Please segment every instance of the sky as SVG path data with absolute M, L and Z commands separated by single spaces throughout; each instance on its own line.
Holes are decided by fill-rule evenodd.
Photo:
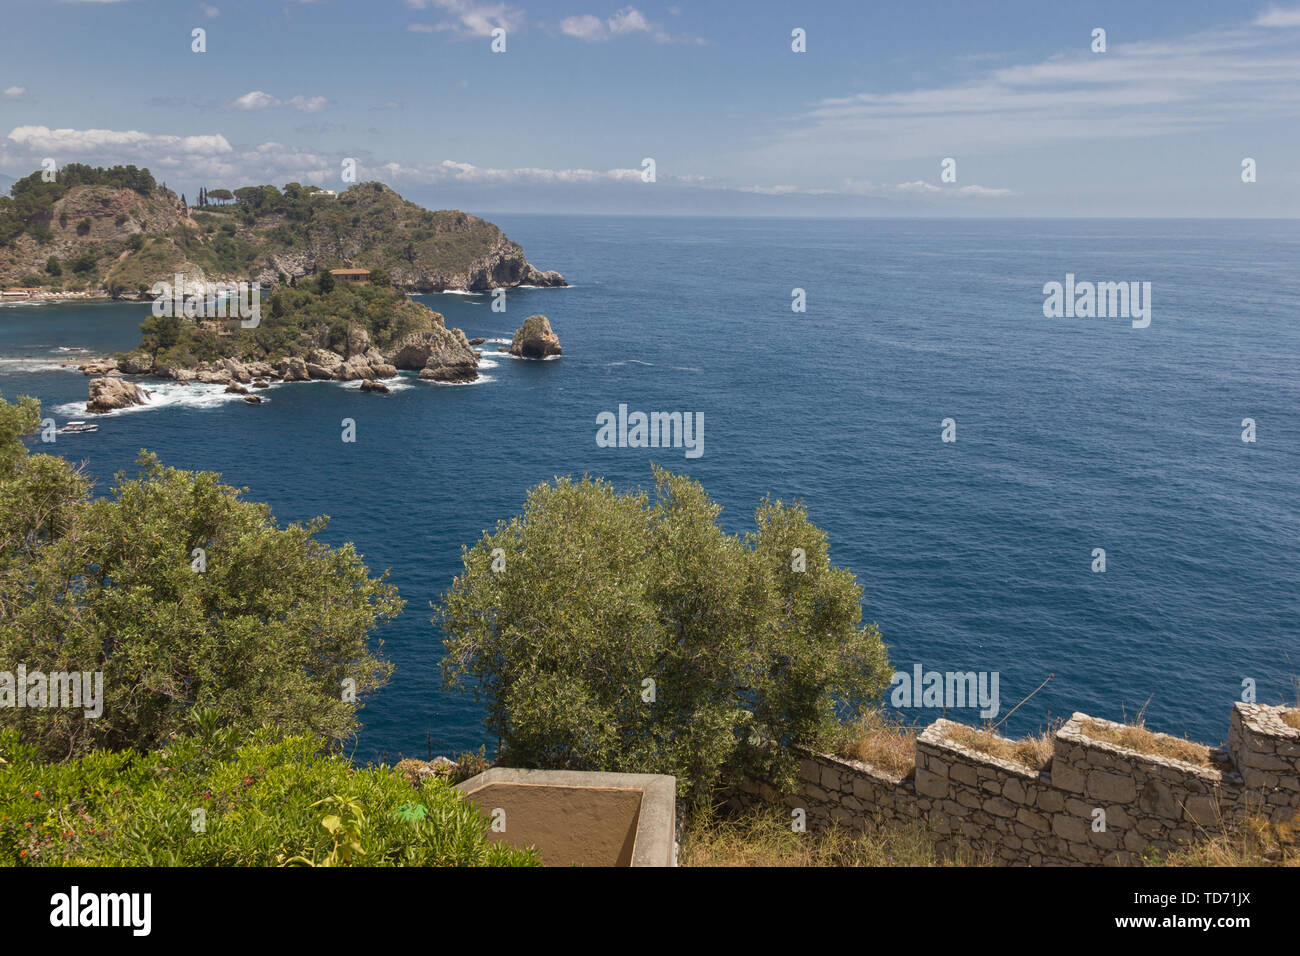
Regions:
M 357 181 L 378 179 L 427 207 L 506 212 L 776 216 L 1297 217 L 1300 208 L 1300 5 L 1198 0 L 1059 3 L 1031 0 L 786 3 L 502 0 L 0 0 L 0 175 L 25 176 L 43 161 L 144 165 L 179 192 L 293 181 L 343 189 L 345 160 L 354 160 Z M 1253 160 L 1254 182 L 1242 182 L 1245 160 Z M 1105 30 L 1105 52 L 1094 50 L 1096 30 Z

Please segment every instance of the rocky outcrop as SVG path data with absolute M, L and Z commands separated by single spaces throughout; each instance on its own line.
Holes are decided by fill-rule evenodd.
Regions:
M 481 345 L 485 343 L 485 339 L 481 337 L 477 337 L 469 340 L 469 345 L 474 346 Z
M 363 392 L 372 392 L 382 394 L 390 394 L 391 391 L 387 385 L 371 380 L 364 380 L 359 388 Z
M 146 375 L 152 373 L 154 363 L 153 356 L 143 351 L 137 351 L 129 354 L 119 363 L 120 372 L 131 375 Z
M 527 317 L 523 325 L 515 333 L 509 350 L 510 354 L 527 359 L 541 359 L 562 354 L 558 338 L 551 328 L 547 317 L 538 314 Z
M 477 377 L 478 354 L 469 344 L 462 330 L 439 328 L 432 330 L 412 333 L 404 337 L 391 352 L 391 362 L 398 369 L 419 370 L 420 379 L 444 382 L 457 382 L 474 381 Z
M 281 360 L 276 367 L 277 376 L 287 381 L 307 381 L 311 378 L 305 360 L 300 357 L 292 357 Z
M 78 367 L 86 376 L 102 376 L 118 374 L 121 371 L 116 361 L 109 359 L 95 359 Z
M 228 384 L 225 390 L 226 393 L 246 395 L 249 394 L 248 389 L 244 386 L 236 382 L 232 382 Z
M 119 409 L 148 403 L 152 394 L 146 389 L 120 378 L 114 377 L 100 377 L 90 380 L 88 388 L 88 399 L 86 411 L 95 414 L 103 414 Z

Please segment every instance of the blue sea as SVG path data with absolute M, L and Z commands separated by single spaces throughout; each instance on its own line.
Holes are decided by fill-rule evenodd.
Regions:
M 458 571 L 461 547 L 520 509 L 528 487 L 563 474 L 598 473 L 627 488 L 651 484 L 651 460 L 699 479 L 722 506 L 728 531 L 747 531 L 761 497 L 801 498 L 830 537 L 833 561 L 854 571 L 864 589 L 864 619 L 879 623 L 896 669 L 998 672 L 1002 716 L 1053 675 L 1000 729 L 1015 737 L 1076 711 L 1116 720 L 1144 713 L 1148 726 L 1218 744 L 1247 678 L 1262 702 L 1294 701 L 1300 666 L 1300 223 L 1251 221 L 994 221 L 800 220 L 491 216 L 540 268 L 561 270 L 571 289 L 510 291 L 504 315 L 483 294 L 418 296 L 468 335 L 488 339 L 480 382 L 453 387 L 407 379 L 387 398 L 331 382 L 274 386 L 267 406 L 251 407 L 211 389 L 158 385 L 159 404 L 102 417 L 98 434 L 59 437 L 57 452 L 84 463 L 102 490 L 147 447 L 173 467 L 214 470 L 289 521 L 329 514 L 328 542 L 354 541 L 373 571 L 388 568 L 408 607 L 380 636 L 397 670 L 391 684 L 366 701 L 358 758 L 493 748 L 474 701 L 440 686 L 440 641 L 429 610 Z M 113 352 L 134 346 L 146 307 L 132 303 L 0 307 L 0 391 L 37 396 L 58 421 L 85 417 L 86 378 L 59 368 L 61 346 Z M 1136 330 L 1126 318 L 1044 318 L 1043 286 L 1073 273 L 1078 281 L 1150 281 L 1151 326 Z M 704 455 L 690 460 L 681 449 L 599 448 L 595 418 L 623 404 L 631 410 L 703 412 Z M 493 354 L 527 315 L 547 314 L 565 349 L 562 359 L 531 363 Z M 356 420 L 356 443 L 341 442 L 341 419 Z M 807 312 L 791 311 L 793 289 L 805 290 Z M 1242 442 L 1244 418 L 1256 421 L 1257 442 Z M 946 418 L 956 422 L 956 442 L 940 440 Z M 1106 572 L 1092 571 L 1095 548 L 1106 551 Z M 928 722 L 940 712 L 910 709 L 903 716 Z M 947 715 L 976 724 L 974 709 Z

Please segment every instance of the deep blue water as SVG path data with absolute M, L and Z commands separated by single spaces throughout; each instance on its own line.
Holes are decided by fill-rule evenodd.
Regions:
M 1297 535 L 1300 530 L 1300 273 L 1300 222 L 1160 221 L 819 221 L 493 216 L 539 268 L 561 270 L 572 289 L 511 291 L 506 314 L 492 313 L 487 296 L 420 296 L 470 336 L 506 339 L 529 313 L 548 314 L 566 352 L 560 360 L 534 364 L 497 357 L 479 385 L 452 387 L 413 382 L 384 399 L 328 382 L 275 387 L 262 408 L 216 399 L 108 415 L 97 435 L 61 438 L 56 448 L 105 481 L 146 446 L 175 467 L 216 470 L 288 521 L 329 514 L 328 542 L 354 541 L 373 570 L 390 568 L 408 608 L 381 636 L 397 674 L 364 708 L 358 756 L 424 754 L 428 732 L 438 753 L 491 746 L 471 699 L 440 688 L 440 645 L 428 608 L 457 572 L 461 545 L 519 510 L 527 487 L 557 475 L 593 472 L 625 486 L 650 484 L 650 459 L 696 476 L 722 505 L 728 530 L 747 531 L 761 496 L 801 497 L 832 540 L 832 560 L 858 574 L 866 619 L 878 621 L 897 669 L 999 671 L 1003 714 L 1051 673 L 1056 677 L 1002 727 L 1014 736 L 1076 710 L 1116 720 L 1146 707 L 1147 725 L 1219 743 L 1243 678 L 1254 678 L 1261 702 L 1293 699 L 1300 660 Z M 136 344 L 141 305 L 98 304 L 0 308 L 0 355 L 34 360 L 0 365 L 0 390 L 37 395 L 60 421 L 77 415 L 87 384 L 81 375 L 49 368 L 57 345 L 116 351 Z M 1042 285 L 1072 272 L 1086 280 L 1144 280 L 1153 283 L 1153 320 L 1141 331 L 1124 319 L 1044 319 Z M 680 451 L 597 448 L 595 417 L 622 402 L 632 409 L 704 412 L 704 456 L 690 461 Z M 357 443 L 340 442 L 342 418 L 357 420 Z M 808 312 L 791 313 L 792 288 L 807 290 Z M 957 443 L 940 442 L 941 420 L 957 420 Z M 1241 442 L 1241 420 L 1257 420 L 1258 443 Z M 1107 573 L 1090 571 L 1095 547 L 1107 551 Z

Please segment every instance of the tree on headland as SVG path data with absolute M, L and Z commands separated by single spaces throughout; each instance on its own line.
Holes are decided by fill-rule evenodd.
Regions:
M 225 203 L 233 200 L 234 194 L 228 190 L 224 189 L 217 189 L 207 191 L 207 196 L 209 200 L 216 200 L 220 203 Z
M 303 733 L 339 742 L 355 732 L 357 700 L 384 683 L 392 669 L 369 649 L 370 630 L 399 613 L 402 603 L 386 576 L 372 577 L 351 544 L 331 548 L 317 539 L 327 519 L 280 527 L 266 505 L 242 500 L 243 490 L 224 485 L 215 473 L 176 471 L 144 452 L 139 478 L 118 475 L 109 496 L 93 498 L 83 474 L 61 457 L 29 453 L 22 439 L 40 424 L 39 403 L 24 397 L 16 405 L 0 401 L 0 661 L 24 662 L 27 672 L 103 673 L 103 712 L 97 719 L 75 709 L 0 707 L 0 727 L 14 728 L 47 759 L 66 759 L 96 748 L 152 750 L 186 728 L 197 708 L 215 713 L 216 724 L 244 734 L 269 723 L 285 733 Z
M 334 275 L 327 269 L 321 271 L 317 280 L 317 292 L 321 295 L 327 295 L 333 291 L 335 286 L 335 282 Z
M 563 479 L 530 490 L 522 513 L 463 551 L 464 572 L 456 578 L 434 618 L 445 632 L 444 678 L 449 685 L 471 688 L 487 707 L 486 725 L 501 741 L 504 758 L 513 766 L 674 774 L 683 799 L 706 805 L 718 789 L 755 772 L 776 780 L 792 770 L 785 749 L 763 747 L 765 741 L 829 747 L 841 731 L 841 722 L 876 704 L 891 680 L 886 651 L 875 624 L 862 625 L 861 591 L 852 572 L 830 566 L 826 534 L 810 523 L 804 507 L 765 500 L 755 512 L 757 530 L 744 536 L 729 536 L 716 524 L 720 509 L 693 479 L 655 469 L 656 494 L 620 494 L 601 479 Z

